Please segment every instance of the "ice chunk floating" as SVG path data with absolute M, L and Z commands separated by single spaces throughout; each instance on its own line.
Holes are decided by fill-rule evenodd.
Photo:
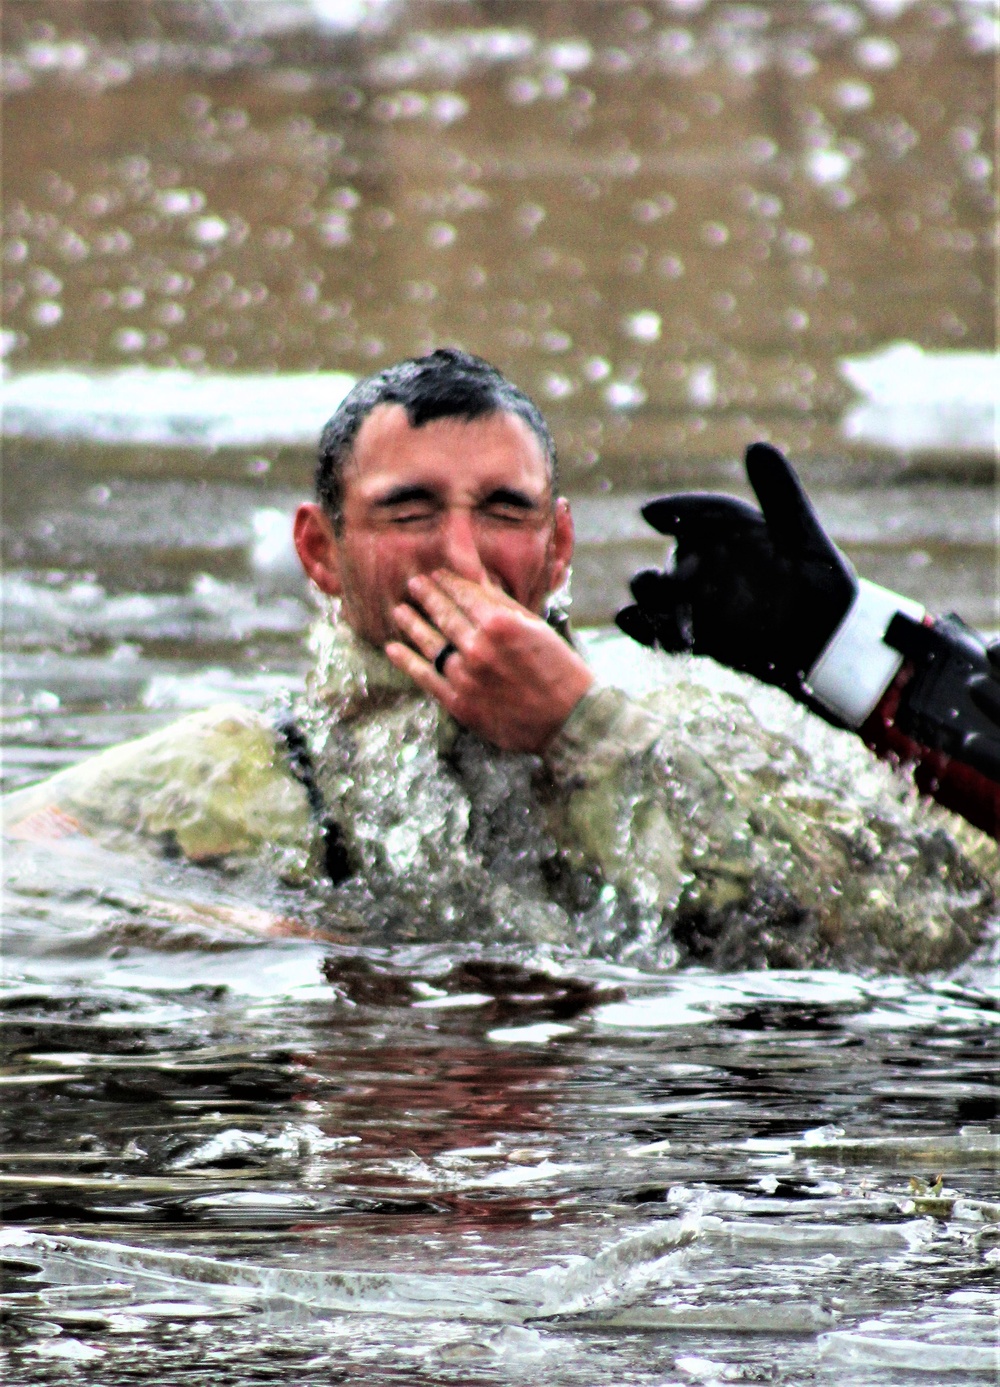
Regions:
M 844 377 L 866 398 L 848 411 L 842 422 L 842 433 L 851 441 L 906 451 L 939 451 L 963 453 L 994 452 L 997 442 L 997 402 L 1000 397 L 1000 355 L 981 351 L 925 351 L 915 344 L 901 341 L 865 356 L 843 359 L 839 366 Z
M 1 390 L 3 435 L 110 444 L 131 444 L 158 447 L 314 446 L 320 431 L 354 383 L 354 378 L 342 372 L 283 374 L 199 374 L 185 370 L 133 367 L 106 371 L 62 368 L 29 372 L 3 380 Z
M 6 1229 L 0 1244 L 5 1249 L 31 1250 L 51 1272 L 67 1283 L 88 1286 L 110 1275 L 161 1293 L 166 1286 L 171 1304 L 247 1304 L 273 1310 L 335 1311 L 419 1318 L 441 1318 L 506 1323 L 623 1309 L 651 1287 L 671 1283 L 677 1264 L 673 1256 L 698 1239 L 700 1219 L 691 1214 L 624 1237 L 592 1258 L 576 1257 L 569 1264 L 513 1275 L 458 1275 L 336 1269 L 321 1272 L 220 1261 L 196 1255 L 140 1249 L 122 1244 L 69 1237 L 56 1238 L 20 1229 Z
M 355 381 L 343 372 L 226 375 L 141 367 L 104 370 L 61 368 L 28 372 L 6 378 L 2 384 L 2 426 L 4 435 L 163 447 L 288 445 L 312 447 L 322 427 Z M 997 400 L 1000 395 L 1000 355 L 974 351 L 927 351 L 903 341 L 864 356 L 842 359 L 840 372 L 865 399 L 848 410 L 842 422 L 843 436 L 854 442 L 902 450 L 993 451 L 997 437 Z

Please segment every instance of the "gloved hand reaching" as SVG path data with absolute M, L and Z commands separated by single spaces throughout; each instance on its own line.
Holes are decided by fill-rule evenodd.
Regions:
M 859 728 L 876 708 L 906 659 L 913 669 L 895 711 L 895 726 L 916 742 L 962 762 L 992 780 L 1000 781 L 1000 643 L 988 652 L 982 639 L 955 616 L 930 622 L 919 604 L 857 577 L 851 565 L 826 534 L 792 467 L 777 449 L 760 442 L 748 447 L 745 468 L 761 510 L 735 498 L 706 493 L 683 493 L 654 500 L 642 509 L 652 527 L 677 539 L 672 569 L 638 572 L 631 585 L 636 602 L 617 614 L 619 628 L 643 644 L 705 655 L 778 686 L 838 724 Z
M 643 517 L 659 532 L 675 536 L 676 549 L 672 571 L 644 570 L 630 584 L 637 604 L 622 610 L 615 619 L 622 630 L 643 644 L 706 655 L 803 698 L 805 678 L 856 599 L 859 582 L 850 564 L 826 535 L 792 467 L 774 447 L 756 442 L 746 452 L 747 475 L 762 509 L 735 498 L 708 493 L 683 493 L 654 500 L 643 507 Z

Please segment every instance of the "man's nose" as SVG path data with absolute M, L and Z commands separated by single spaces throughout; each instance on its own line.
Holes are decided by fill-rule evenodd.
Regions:
M 449 508 L 444 518 L 440 537 L 441 545 L 441 561 L 444 566 L 470 581 L 481 582 L 486 578 L 486 572 L 479 552 L 475 524 L 471 511 L 464 507 Z

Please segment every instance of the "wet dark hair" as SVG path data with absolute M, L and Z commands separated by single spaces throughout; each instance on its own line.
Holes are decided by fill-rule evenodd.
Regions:
M 526 423 L 541 444 L 554 490 L 556 482 L 556 448 L 549 429 L 538 407 L 516 386 L 485 360 L 455 348 L 444 348 L 419 358 L 406 359 L 356 383 L 324 428 L 320 438 L 315 481 L 317 499 L 338 530 L 342 522 L 343 473 L 363 422 L 379 404 L 400 404 L 405 408 L 411 427 L 416 428 L 440 418 L 457 418 L 468 422 L 499 413 L 514 414 Z

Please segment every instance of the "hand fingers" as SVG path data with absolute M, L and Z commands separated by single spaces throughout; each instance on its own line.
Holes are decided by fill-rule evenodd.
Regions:
M 746 502 L 729 496 L 693 492 L 670 495 L 653 500 L 642 507 L 642 515 L 650 525 L 661 533 L 678 537 L 708 531 L 718 532 L 722 528 L 740 529 L 762 525 L 760 513 Z
M 447 569 L 441 569 L 432 574 L 432 579 L 452 600 L 461 611 L 475 624 L 481 624 L 484 618 L 498 607 L 524 614 L 525 609 L 497 585 L 492 583 L 477 583 L 464 578 Z
M 393 618 L 402 633 L 408 637 L 419 653 L 432 661 L 439 653 L 443 645 L 447 643 L 447 637 L 428 621 L 409 604 L 401 603 L 393 611 Z
M 748 478 L 758 499 L 777 553 L 793 559 L 809 554 L 827 557 L 838 553 L 822 526 L 807 495 L 791 465 L 777 449 L 765 443 L 751 444 L 746 453 L 746 469 Z
M 669 608 L 683 598 L 681 586 L 674 575 L 655 569 L 645 569 L 635 574 L 630 583 L 632 593 L 641 609 L 648 615 L 652 617 Z
M 691 650 L 694 643 L 691 604 L 688 598 L 684 578 L 654 570 L 644 570 L 634 576 L 631 587 L 638 604 L 638 609 L 627 609 L 616 618 L 620 627 L 636 639 L 642 641 L 642 635 L 636 619 L 628 616 L 629 611 L 638 610 L 656 642 L 666 651 L 674 653 Z M 620 619 L 625 614 L 630 625 L 624 625 Z M 633 626 L 638 628 L 640 635 L 631 630 Z M 652 644 L 651 640 L 642 643 Z
M 386 643 L 385 654 L 392 664 L 410 676 L 418 686 L 437 700 L 450 712 L 455 695 L 455 691 L 445 678 L 437 673 L 430 662 L 419 655 L 401 642 Z
M 615 617 L 616 624 L 622 632 L 644 646 L 651 647 L 655 646 L 655 632 L 653 627 L 638 605 L 629 605 L 618 612 Z
M 455 599 L 436 578 L 425 575 L 417 575 L 409 580 L 408 588 L 443 636 L 462 649 L 475 628 L 473 622 Z
M 668 612 L 663 614 L 657 619 L 655 627 L 657 644 L 667 653 L 686 653 L 696 650 L 691 607 L 685 603 Z

